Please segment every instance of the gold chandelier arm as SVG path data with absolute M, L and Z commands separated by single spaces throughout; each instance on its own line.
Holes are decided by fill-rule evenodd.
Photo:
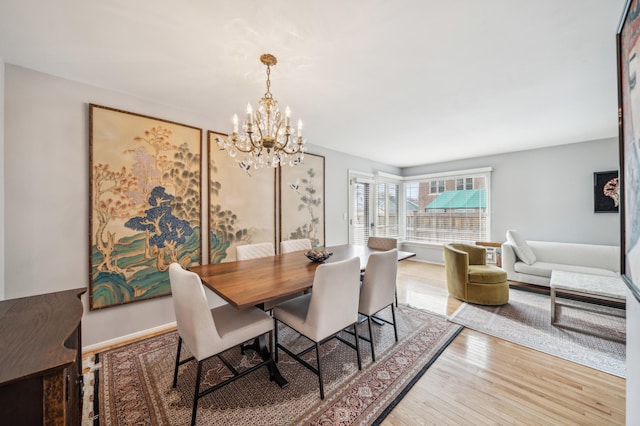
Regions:
M 302 145 L 300 142 L 296 142 L 295 145 L 295 150 L 291 150 L 287 149 L 287 145 L 284 146 L 281 150 L 287 154 L 289 155 L 293 155 L 299 153 L 301 150 Z

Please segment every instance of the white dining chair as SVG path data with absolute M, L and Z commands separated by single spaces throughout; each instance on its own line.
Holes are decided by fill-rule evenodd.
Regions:
M 275 255 L 275 251 L 273 243 L 267 242 L 260 243 L 241 245 L 236 247 L 236 257 L 238 261 L 254 259 L 267 257 Z
M 296 239 L 292 240 L 286 240 L 280 242 L 280 253 L 289 253 L 297 251 L 301 251 L 303 250 L 308 251 L 312 249 L 311 241 L 308 239 Z
M 369 338 L 359 336 L 364 340 L 369 341 L 371 346 L 372 359 L 375 363 L 375 358 L 374 341 L 372 327 L 372 318 L 393 325 L 396 343 L 398 340 L 398 336 L 394 304 L 398 262 L 397 257 L 397 249 L 393 249 L 388 251 L 373 253 L 369 256 L 361 286 L 360 293 L 358 312 L 367 317 L 369 333 Z M 374 315 L 389 306 L 391 306 L 392 322 L 385 319 Z
M 169 268 L 169 275 L 178 332 L 179 336 L 172 385 L 174 389 L 177 384 L 179 366 L 193 360 L 197 360 L 197 368 L 191 421 L 191 425 L 195 424 L 198 402 L 200 398 L 263 366 L 270 367 L 274 365 L 271 357 L 239 373 L 221 356 L 222 352 L 268 333 L 270 342 L 274 323 L 271 317 L 260 309 L 254 308 L 239 310 L 228 304 L 211 309 L 209 308 L 203 286 L 198 275 L 185 270 L 177 263 L 172 263 Z M 217 355 L 234 375 L 230 378 L 201 391 L 200 386 L 203 361 Z M 192 356 L 184 360 L 180 360 L 183 341 Z M 270 370 L 270 377 L 274 376 Z
M 383 250 L 387 251 L 398 247 L 398 241 L 396 238 L 386 237 L 378 237 L 370 236 L 367 241 L 367 246 L 372 249 Z M 397 288 L 394 290 L 395 298 L 395 306 L 398 307 Z
M 273 309 L 273 316 L 275 320 L 275 361 L 278 362 L 278 349 L 282 350 L 319 377 L 320 398 L 324 400 L 324 386 L 320 355 L 320 345 L 334 337 L 356 350 L 358 369 L 362 369 L 357 330 L 359 290 L 360 260 L 357 256 L 347 260 L 319 265 L 315 271 L 314 280 L 311 293 L 300 296 L 280 304 Z M 278 342 L 277 321 L 282 322 L 315 344 L 299 352 L 295 353 Z M 344 329 L 353 326 L 355 338 L 355 344 L 341 338 L 338 334 Z M 317 369 L 301 357 L 311 351 L 315 346 Z

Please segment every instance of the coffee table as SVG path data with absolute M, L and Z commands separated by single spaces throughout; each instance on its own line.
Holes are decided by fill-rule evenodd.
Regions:
M 550 286 L 550 296 L 551 304 L 550 317 L 552 326 L 557 322 L 557 306 L 569 306 L 576 309 L 580 309 L 603 314 L 601 310 L 596 309 L 587 303 L 575 304 L 568 304 L 557 301 L 557 294 L 576 296 L 582 297 L 595 303 L 602 302 L 626 303 L 626 286 L 620 277 L 603 276 L 565 271 L 554 270 L 551 275 Z M 605 338 L 612 339 L 611 337 L 591 330 L 580 329 L 572 326 L 562 324 L 564 328 L 572 329 Z

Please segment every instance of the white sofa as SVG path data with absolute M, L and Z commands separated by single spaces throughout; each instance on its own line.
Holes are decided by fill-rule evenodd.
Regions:
M 620 266 L 619 247 L 615 246 L 537 241 L 525 241 L 528 251 L 522 254 L 522 239 L 519 246 L 509 238 L 502 246 L 502 267 L 507 273 L 507 280 L 549 287 L 551 272 L 557 270 L 576 272 L 607 276 L 619 276 Z M 519 252 L 523 256 L 517 256 Z M 526 262 L 521 257 L 526 258 Z

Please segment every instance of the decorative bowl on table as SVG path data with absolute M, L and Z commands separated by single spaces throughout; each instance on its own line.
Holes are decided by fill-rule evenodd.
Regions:
M 328 252 L 324 249 L 313 249 L 304 253 L 307 258 L 316 263 L 321 263 L 327 260 L 334 253 Z

